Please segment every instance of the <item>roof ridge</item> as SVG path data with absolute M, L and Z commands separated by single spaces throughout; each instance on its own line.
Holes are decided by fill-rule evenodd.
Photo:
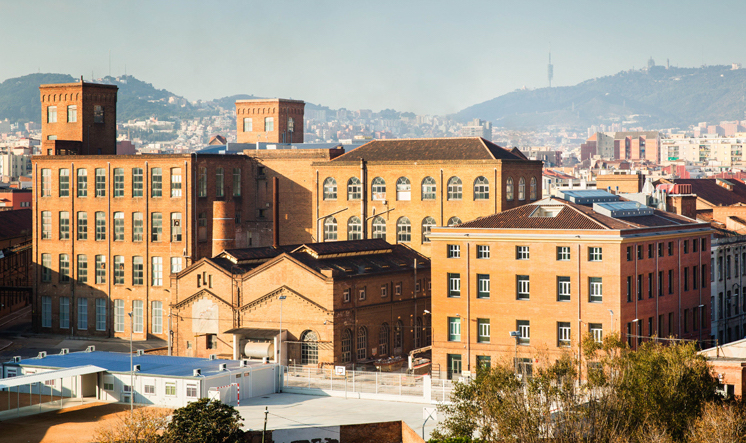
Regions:
M 491 150 L 487 145 L 487 140 L 486 140 L 482 137 L 478 137 L 478 138 L 481 143 L 483 147 L 488 153 L 493 160 L 495 160 L 497 159 L 495 155 L 493 154 Z M 499 145 L 495 145 L 498 146 L 499 148 Z
M 581 211 L 573 205 L 568 203 L 565 204 L 565 205 L 584 217 L 590 220 L 606 229 L 610 230 L 611 228 L 607 225 L 592 217 L 582 211 Z

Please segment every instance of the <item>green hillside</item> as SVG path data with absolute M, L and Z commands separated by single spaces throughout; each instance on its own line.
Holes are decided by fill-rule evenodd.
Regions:
M 712 66 L 700 68 L 667 68 L 659 66 L 648 70 L 624 71 L 614 75 L 588 80 L 574 86 L 515 91 L 465 109 L 454 115 L 459 121 L 467 121 L 474 118 L 490 120 L 505 127 L 534 127 L 551 125 L 585 127 L 595 124 L 622 122 L 629 126 L 643 126 L 651 128 L 686 127 L 701 121 L 714 122 L 725 120 L 741 120 L 745 118 L 746 70 L 731 70 L 730 66 Z

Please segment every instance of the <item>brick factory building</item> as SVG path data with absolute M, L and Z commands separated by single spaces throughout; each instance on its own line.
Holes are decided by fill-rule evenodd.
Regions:
M 529 161 L 516 149 L 508 150 L 481 138 L 442 138 L 438 139 L 407 139 L 375 140 L 329 161 L 313 163 L 315 171 L 314 214 L 316 237 L 325 241 L 379 238 L 395 243 L 403 243 L 430 257 L 430 242 L 427 235 L 432 227 L 458 224 L 465 220 L 493 214 L 537 200 L 542 196 L 542 161 Z
M 380 239 L 376 239 L 261 248 L 229 249 L 213 258 L 204 258 L 174 276 L 172 314 L 176 355 L 200 357 L 216 354 L 223 358 L 266 358 L 276 361 L 279 357 L 278 341 L 282 330 L 282 364 L 365 364 L 379 358 L 401 356 L 405 358 L 410 350 L 428 345 L 430 337 L 430 261 L 405 245 L 392 245 Z
M 577 352 L 582 332 L 599 339 L 611 331 L 617 331 L 634 348 L 642 341 L 654 336 L 710 341 L 710 225 L 674 214 L 649 208 L 600 190 L 576 190 L 564 192 L 564 199 L 549 198 L 453 227 L 434 228 L 432 232 L 433 324 L 433 365 L 448 369 L 449 378 L 464 371 L 475 372 L 477 365 L 517 357 L 516 365 L 528 370 L 542 355 L 554 358 L 566 351 Z

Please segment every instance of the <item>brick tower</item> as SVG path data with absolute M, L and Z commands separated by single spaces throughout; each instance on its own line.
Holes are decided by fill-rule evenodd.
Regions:
M 303 143 L 304 139 L 303 129 L 304 109 L 305 103 L 299 100 L 279 99 L 258 99 L 254 100 L 236 100 L 237 132 L 237 142 L 242 143 L 254 143 L 258 142 L 279 143 Z
M 67 154 L 88 155 L 116 155 L 116 106 L 118 86 L 88 83 L 80 81 L 76 83 L 40 85 L 42 133 L 41 155 L 63 155 Z

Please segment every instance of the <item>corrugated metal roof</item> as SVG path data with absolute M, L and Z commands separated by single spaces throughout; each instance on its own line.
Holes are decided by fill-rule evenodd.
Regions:
M 152 375 L 182 377 L 193 377 L 193 369 L 201 369 L 203 376 L 215 375 L 219 373 L 219 364 L 226 363 L 229 370 L 238 370 L 241 362 L 233 360 L 212 360 L 200 358 L 152 355 L 146 354 L 137 356 L 136 354 L 132 356 L 133 364 L 140 364 L 139 375 Z M 79 352 L 64 354 L 49 355 L 44 358 L 31 358 L 22 360 L 16 365 L 37 367 L 66 369 L 89 365 L 93 363 L 109 372 L 118 373 L 130 373 L 130 354 L 99 351 L 92 352 Z M 249 362 L 253 365 L 262 365 L 262 362 Z M 12 366 L 14 363 L 5 363 L 6 366 Z
M 75 376 L 91 374 L 106 371 L 102 367 L 91 365 L 84 365 L 75 367 L 62 369 L 51 371 L 7 378 L 0 380 L 0 389 L 9 388 L 37 383 L 42 383 L 46 381 L 53 380 L 62 379 Z

